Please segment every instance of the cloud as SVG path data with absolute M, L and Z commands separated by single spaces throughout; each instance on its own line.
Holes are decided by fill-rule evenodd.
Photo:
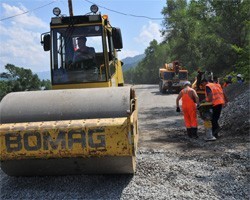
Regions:
M 40 42 L 40 33 L 45 32 L 49 29 L 49 23 L 48 25 L 40 19 L 28 13 L 28 14 L 21 15 L 1 22 L 0 25 L 0 62 L 0 72 L 4 70 L 4 66 L 8 63 L 13 64 L 19 67 L 30 68 L 33 72 L 44 71 L 49 71 L 49 52 L 44 52 Z M 5 17 L 10 16 L 17 14 L 23 13 L 27 9 L 22 6 L 18 7 L 9 5 L 5 3 L 2 4 L 3 12 Z
M 28 14 L 23 14 L 18 16 L 18 17 L 11 18 L 11 24 L 16 26 L 20 26 L 20 27 L 24 26 L 27 28 L 48 28 L 48 25 L 40 19 L 32 14 L 33 13 L 26 13 Z M 4 17 L 8 17 L 20 14 L 25 12 L 29 10 L 22 5 L 19 6 L 21 7 L 11 6 L 5 3 L 2 3 L 2 6 L 4 10 L 3 15 Z
M 146 47 L 148 46 L 150 42 L 154 39 L 161 43 L 162 39 L 160 31 L 160 25 L 151 21 L 149 21 L 148 24 L 143 26 L 140 33 L 138 37 L 134 38 L 137 43 L 142 44 Z

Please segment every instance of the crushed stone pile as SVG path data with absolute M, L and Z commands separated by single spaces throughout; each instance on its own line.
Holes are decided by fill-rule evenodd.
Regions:
M 250 99 L 250 89 L 249 84 L 245 83 L 246 84 L 237 84 L 235 83 L 225 88 L 225 93 L 227 96 L 229 101 L 227 105 L 222 111 L 220 121 L 220 123 L 224 131 L 225 130 L 229 134 L 236 135 L 240 135 L 244 134 L 245 135 L 249 134 L 250 122 L 250 117 L 249 113 L 250 111 L 249 107 Z

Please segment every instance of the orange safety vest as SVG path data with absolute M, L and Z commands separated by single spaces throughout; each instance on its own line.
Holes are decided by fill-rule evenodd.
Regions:
M 195 106 L 195 101 L 190 95 L 190 91 L 193 89 L 189 88 L 186 88 L 188 89 L 183 89 L 182 92 L 182 107 L 186 107 L 191 108 L 189 107 Z
M 212 97 L 212 102 L 213 106 L 215 106 L 221 104 L 225 104 L 225 101 L 222 87 L 220 85 L 213 83 L 209 83 L 205 86 L 207 86 L 211 89 L 213 98 Z M 205 92 L 206 97 L 206 101 L 208 101 L 207 92 Z
M 184 117 L 185 125 L 187 128 L 196 127 L 198 126 L 197 118 L 196 105 L 193 98 L 190 94 L 191 90 L 194 90 L 190 88 L 187 88 L 182 90 L 182 106 Z

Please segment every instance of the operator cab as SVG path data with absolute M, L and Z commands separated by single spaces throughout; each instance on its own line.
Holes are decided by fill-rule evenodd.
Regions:
M 114 74 L 116 70 L 116 49 L 122 49 L 122 42 L 120 29 L 111 27 L 106 16 L 102 16 L 94 13 L 95 14 L 87 15 L 66 17 L 62 16 L 58 16 L 51 19 L 51 29 L 50 33 L 45 33 L 41 35 L 41 42 L 46 52 L 50 50 L 51 56 L 51 75 L 52 85 L 75 84 L 81 84 L 82 88 L 87 83 L 100 83 L 108 82 Z
M 53 84 L 60 84 L 92 82 L 103 81 L 107 81 L 106 70 L 101 68 L 101 65 L 104 65 L 104 51 L 102 43 L 102 26 L 98 25 L 91 25 L 93 26 L 74 27 L 60 28 L 56 28 L 51 30 L 52 38 L 52 56 L 51 54 L 52 80 Z M 86 38 L 86 44 L 87 48 L 93 50 L 91 53 L 95 55 L 89 55 L 91 50 L 81 51 L 80 47 L 83 40 L 80 40 L 81 36 Z

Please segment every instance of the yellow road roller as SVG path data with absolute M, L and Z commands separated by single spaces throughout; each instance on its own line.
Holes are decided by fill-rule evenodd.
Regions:
M 3 98 L 0 104 L 0 153 L 1 169 L 10 176 L 34 176 L 57 175 L 86 174 L 134 174 L 136 167 L 135 159 L 138 139 L 138 117 L 137 100 L 134 90 L 130 87 L 124 85 L 122 70 L 122 63 L 117 57 L 117 52 L 123 48 L 120 28 L 111 27 L 108 16 L 99 14 L 97 5 L 91 5 L 91 13 L 85 15 L 73 16 L 72 12 L 67 16 L 61 15 L 58 6 L 52 10 L 56 17 L 51 17 L 50 32 L 41 34 L 41 42 L 45 51 L 50 51 L 52 90 L 44 91 L 29 91 L 10 93 Z

